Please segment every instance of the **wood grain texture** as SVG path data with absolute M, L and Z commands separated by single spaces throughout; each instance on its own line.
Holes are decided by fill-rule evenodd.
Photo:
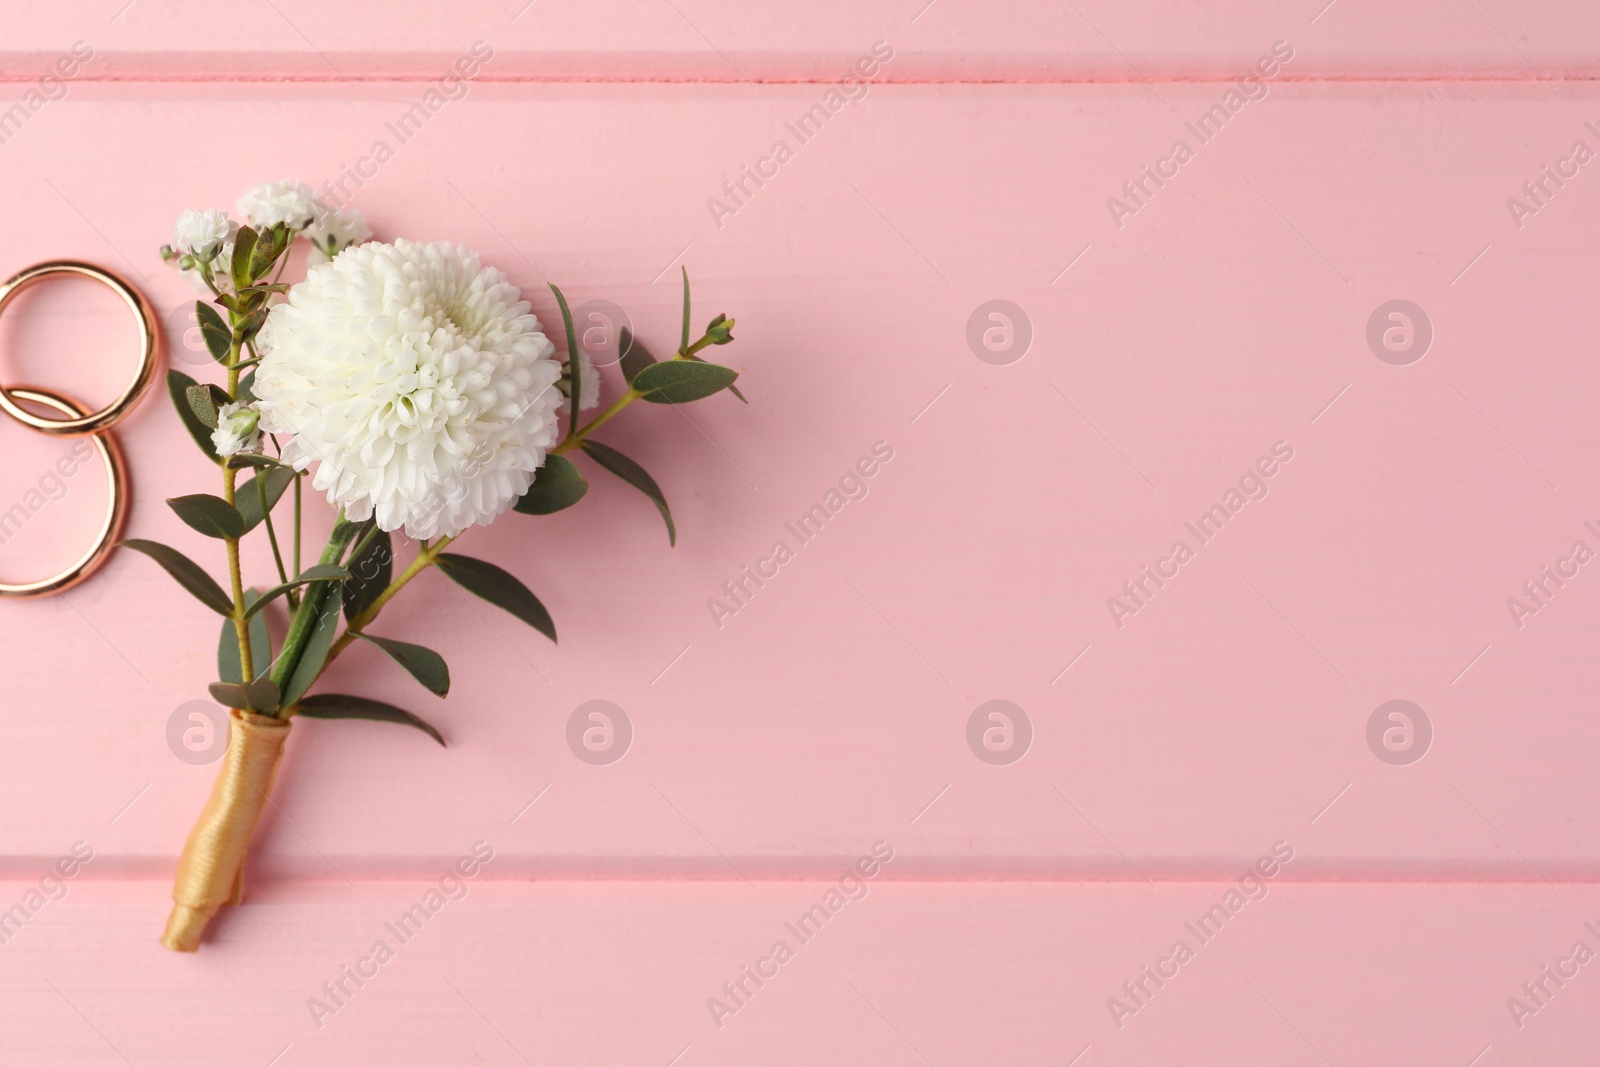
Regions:
M 184 339 L 187 286 L 154 255 L 179 209 L 229 203 L 248 183 L 296 175 L 360 207 L 382 237 L 463 240 L 510 274 L 549 325 L 552 280 L 575 302 L 612 299 L 658 350 L 676 340 L 679 265 L 694 277 L 697 320 L 733 313 L 739 343 L 722 351 L 749 399 L 627 412 L 602 438 L 646 464 L 673 503 L 676 549 L 647 501 L 599 470 L 581 507 L 546 519 L 509 516 L 458 546 L 523 577 L 555 615 L 559 647 L 430 574 L 383 616 L 381 634 L 438 648 L 456 683 L 439 703 L 372 649 L 353 649 L 328 684 L 415 708 L 451 742 L 371 723 L 299 722 L 249 870 L 253 892 L 196 959 L 174 959 L 155 946 L 175 856 L 215 771 L 175 757 L 167 729 L 212 678 L 217 621 L 131 552 L 64 598 L 0 605 L 0 717 L 7 735 L 0 798 L 0 1060 L 9 1063 L 958 1063 L 1579 1063 L 1596 1038 L 1588 964 L 1559 988 L 1541 976 L 1600 928 L 1600 732 L 1591 713 L 1600 583 L 1575 543 L 1600 552 L 1600 441 L 1592 417 L 1595 164 L 1575 147 L 1600 152 L 1596 12 L 1575 4 L 1068 4 L 555 4 L 355 5 L 100 2 L 18 7 L 0 52 L 0 271 L 70 255 L 124 269 L 159 303 L 185 372 L 214 374 Z M 99 294 L 67 286 L 31 293 L 0 324 L 0 375 L 104 400 L 128 372 L 129 326 Z M 103 499 L 95 471 L 44 480 L 66 448 L 0 423 L 0 519 L 22 503 L 27 520 L 0 543 L 0 573 L 16 577 L 60 562 Z M 215 568 L 222 560 L 161 503 L 197 487 L 207 468 L 157 397 L 119 429 L 137 478 L 130 535 L 171 541 Z M 720 1029 L 707 1005 L 878 840 L 896 857 Z M 307 1005 L 479 839 L 496 856 L 320 1028 Z M 1143 1006 L 1123 990 L 1280 842 L 1295 855 Z M 633 734 L 624 759 L 597 767 L 568 746 L 569 717 L 596 698 L 624 708 Z M 974 711 L 998 698 L 1024 709 L 1033 733 L 1019 762 L 984 763 L 970 741 Z M 1424 708 L 1433 732 L 1420 762 L 1385 763 L 1369 721 L 1395 698 Z M 1369 324 L 1394 299 L 1420 306 L 1433 335 L 1420 361 L 1380 360 Z M 1032 341 L 1020 360 L 981 359 L 982 307 L 999 298 L 1022 309 Z M 59 899 L 31 908 L 28 886 L 78 841 L 95 851 Z M 37 78 L 79 39 L 96 51 L 60 92 Z M 495 50 L 462 87 L 437 80 L 477 40 Z M 894 50 L 860 86 L 838 81 L 877 41 Z M 1238 80 L 1278 43 L 1291 52 L 1259 86 Z M 758 585 L 746 576 L 782 540 L 794 556 Z M 816 534 L 794 528 L 833 492 L 839 502 Z
M 379 627 L 388 636 L 434 642 L 455 667 L 456 690 L 440 705 L 380 657 L 352 654 L 329 682 L 427 710 L 453 746 L 368 724 L 301 723 L 279 797 L 288 821 L 265 836 L 264 870 L 387 869 L 446 848 L 462 819 L 507 819 L 548 784 L 548 816 L 508 849 L 524 873 L 723 870 L 718 853 L 770 870 L 800 870 L 855 846 L 861 825 L 905 820 L 905 851 L 938 876 L 990 870 L 1101 878 L 1135 863 L 1175 877 L 1207 873 L 1309 819 L 1350 785 L 1326 816 L 1328 876 L 1594 877 L 1596 728 L 1572 701 L 1593 683 L 1594 590 L 1580 574 L 1536 615 L 1513 620 L 1506 602 L 1587 534 L 1596 457 L 1587 360 L 1590 197 L 1582 174 L 1518 231 L 1504 200 L 1579 136 L 1596 105 L 1588 91 L 1275 87 L 1118 230 L 1105 202 L 1217 95 L 1213 88 L 881 87 L 830 124 L 718 228 L 705 203 L 814 99 L 813 88 L 484 87 L 443 113 L 356 195 L 382 233 L 466 239 L 509 270 L 548 318 L 547 276 L 579 301 L 603 295 L 627 308 L 647 341 L 673 343 L 678 262 L 695 276 L 701 312 L 736 312 L 740 341 L 728 351 L 752 400 L 631 412 L 608 437 L 661 478 L 682 530 L 674 550 L 646 501 L 603 474 L 580 509 L 543 520 L 512 516 L 462 545 L 517 572 L 546 599 L 562 630 L 559 648 L 429 576 Z M 6 605 L 12 744 L 33 754 L 0 783 L 6 805 L 38 813 L 4 827 L 6 855 L 46 857 L 148 791 L 119 821 L 102 870 L 164 870 L 211 774 L 170 757 L 166 718 L 210 679 L 216 623 L 145 560 L 125 555 L 67 600 Z M 136 267 L 164 309 L 189 298 L 152 255 L 161 220 L 283 167 L 265 143 L 197 179 L 184 146 L 258 89 L 85 86 L 10 143 L 5 195 L 34 208 L 6 234 L 17 263 L 68 253 Z M 382 136 L 406 88 L 278 88 L 260 107 L 272 127 L 316 121 L 323 136 L 296 155 L 301 175 L 333 174 Z M 123 432 L 140 482 L 130 531 L 217 556 L 161 505 L 205 473 L 178 424 L 152 401 Z M 1421 363 L 1394 368 L 1368 351 L 1363 332 L 1374 307 L 1400 294 L 1427 307 L 1437 338 Z M 1000 368 L 975 359 L 963 335 L 973 308 L 1000 294 L 1026 307 L 1037 336 L 1026 359 Z M 964 740 L 969 715 L 996 696 L 1020 703 L 1036 724 L 1033 751 L 1011 768 L 977 762 Z M 633 751 L 609 768 L 581 764 L 564 743 L 568 715 L 593 698 L 617 701 L 635 721 Z M 1424 706 L 1438 733 L 1429 756 L 1411 767 L 1385 766 L 1366 747 L 1368 716 L 1397 696 Z M 115 383 L 123 368 L 91 348 L 57 351 L 20 343 L 8 363 L 44 384 Z M 1185 530 L 1280 440 L 1295 453 L 1212 544 Z M 790 528 L 881 440 L 895 457 L 806 545 Z M 1184 537 L 1199 553 L 1138 615 L 1114 619 L 1106 603 Z M 782 538 L 796 557 L 730 617 L 707 605 Z M 588 146 L 558 166 L 518 167 L 485 147 L 503 138 Z M 146 177 L 113 189 L 78 164 L 89 139 Z M 618 194 L 620 158 L 651 160 L 648 200 Z
M 165 896 L 153 883 L 78 884 L 3 947 L 0 1052 L 8 1062 L 69 1065 L 267 1063 L 315 1065 L 357 1062 L 524 1064 L 824 1062 L 869 1065 L 1028 1062 L 1087 1065 L 1285 1063 L 1520 1063 L 1569 1062 L 1597 1038 L 1592 960 L 1517 1025 L 1505 1003 L 1584 941 L 1594 947 L 1600 896 L 1568 887 L 1274 885 L 1203 942 L 1188 929 L 1235 885 L 875 885 L 801 940 L 787 926 L 823 900 L 830 883 L 467 886 L 401 941 L 393 924 L 426 898 L 429 882 L 328 887 L 269 886 L 229 919 L 199 957 L 177 957 L 158 948 L 145 928 Z M 1158 966 L 1177 971 L 1131 1015 L 1112 1013 L 1107 1001 L 1133 1002 L 1122 986 Z M 735 1003 L 722 988 L 758 966 L 775 973 L 727 1015 L 706 1002 Z M 369 974 L 359 987 L 348 977 L 339 1004 L 321 988 L 349 968 Z M 1189 962 L 1161 964 L 1180 940 L 1193 950 Z M 794 950 L 787 963 L 761 963 L 782 940 Z M 393 955 L 377 963 L 379 940 Z
M 1233 77 L 1276 39 L 1289 40 L 1304 52 L 1289 78 L 1534 80 L 1595 77 L 1600 15 L 1581 3 L 1526 5 L 1504 0 L 1414 0 L 1401 6 L 1368 0 L 1224 0 L 1200 6 L 1184 0 L 1090 0 L 1066 5 L 958 0 L 824 0 L 802 6 L 736 3 L 731 0 L 628 0 L 600 5 L 566 5 L 536 0 L 474 0 L 442 6 L 421 0 L 399 0 L 376 22 L 364 6 L 296 0 L 250 0 L 243 9 L 195 0 L 96 0 L 65 6 L 28 0 L 0 46 L 0 78 L 27 82 L 77 40 L 87 41 L 97 53 L 82 77 L 115 80 L 432 80 L 476 39 L 490 43 L 497 55 L 485 77 L 498 80 L 701 81 L 729 83 L 833 80 L 877 40 L 893 43 L 900 57 L 884 77 L 892 81 L 1135 81 Z

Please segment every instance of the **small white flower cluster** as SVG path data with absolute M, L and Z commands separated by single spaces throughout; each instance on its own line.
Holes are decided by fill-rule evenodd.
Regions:
M 259 412 L 253 407 L 236 403 L 227 403 L 218 408 L 218 426 L 212 433 L 212 442 L 219 456 L 225 458 L 241 452 L 259 452 L 261 448 L 259 426 Z
M 260 230 L 283 222 L 313 245 L 309 258 L 312 263 L 327 262 L 347 248 L 363 243 L 373 236 L 360 212 L 349 208 L 333 208 L 321 202 L 310 187 L 299 181 L 283 181 L 252 186 L 239 200 L 235 208 L 248 224 Z M 225 292 L 229 287 L 227 267 L 231 260 L 239 224 L 221 210 L 184 210 L 174 227 L 173 242 L 163 254 L 189 277 L 198 292 L 208 292 L 205 271 L 210 270 L 213 284 Z

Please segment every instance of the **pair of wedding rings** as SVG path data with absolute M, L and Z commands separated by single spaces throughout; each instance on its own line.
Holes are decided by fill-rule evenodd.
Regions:
M 90 436 L 107 472 L 108 494 L 105 511 L 93 545 L 64 570 L 52 577 L 20 583 L 0 580 L 0 597 L 34 597 L 59 592 L 84 579 L 105 561 L 121 532 L 128 510 L 128 474 L 122 452 L 108 430 L 132 410 L 154 378 L 161 346 L 153 312 L 143 295 L 120 276 L 91 264 L 64 260 L 38 264 L 19 272 L 0 285 L 0 315 L 25 290 L 50 278 L 81 277 L 101 283 L 118 295 L 134 315 L 140 339 L 139 365 L 132 380 L 112 403 L 99 411 L 90 411 L 86 405 L 62 393 L 44 388 L 0 385 L 0 409 L 34 431 L 56 436 Z M 60 418 L 38 414 L 22 404 L 41 405 L 59 414 Z M 0 513 L 0 529 L 6 517 Z

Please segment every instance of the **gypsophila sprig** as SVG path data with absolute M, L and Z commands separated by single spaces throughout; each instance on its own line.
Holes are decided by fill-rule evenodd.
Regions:
M 703 360 L 702 350 L 732 342 L 733 321 L 720 314 L 691 342 L 689 284 L 685 270 L 678 346 L 669 359 L 657 360 L 637 337 L 622 331 L 621 394 L 590 418 L 604 396 L 600 372 L 577 340 L 564 294 L 550 286 L 567 351 L 563 355 L 512 280 L 465 245 L 376 241 L 359 211 L 322 204 L 304 182 L 282 181 L 254 186 L 236 204 L 242 223 L 215 209 L 184 211 L 160 254 L 210 297 L 194 308 L 202 337 L 226 381 L 201 383 L 173 369 L 167 383 L 181 422 L 215 472 L 221 492 L 176 496 L 167 503 L 191 534 L 224 542 L 228 573 L 221 583 L 182 551 L 149 539 L 122 542 L 154 560 L 203 606 L 222 617 L 217 677 L 207 691 L 231 710 L 231 741 L 210 800 L 184 849 L 163 945 L 192 952 L 217 909 L 234 900 L 243 854 L 268 797 L 284 739 L 294 718 L 366 720 L 412 726 L 443 745 L 443 734 L 414 712 L 363 696 L 313 691 L 332 662 L 357 645 L 373 670 L 401 669 L 439 698 L 450 689 L 450 670 L 438 652 L 370 631 L 390 602 L 429 568 L 555 641 L 555 623 L 535 594 L 503 566 L 447 551 L 461 535 L 508 512 L 539 517 L 570 508 L 586 496 L 589 482 L 567 453 L 576 452 L 650 498 L 675 544 L 676 527 L 663 490 L 641 465 L 593 435 L 633 403 L 684 404 L 735 388 L 736 371 Z M 314 563 L 301 559 L 307 483 L 336 510 L 331 533 Z M 264 532 L 276 573 L 247 583 L 240 545 Z M 303 279 L 285 282 L 296 248 L 305 249 Z M 276 510 L 286 498 L 293 508 L 281 534 Z M 263 625 L 273 611 L 287 616 L 279 628 Z

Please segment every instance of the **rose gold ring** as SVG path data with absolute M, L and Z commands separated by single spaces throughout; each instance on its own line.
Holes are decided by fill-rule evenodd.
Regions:
M 128 506 L 127 470 L 121 451 L 109 432 L 95 433 L 91 439 L 106 469 L 108 498 L 100 529 L 92 546 L 65 570 L 51 577 L 24 583 L 0 582 L 0 597 L 36 597 L 62 591 L 87 577 L 105 561 L 125 522 Z M 71 418 L 86 419 L 90 414 L 85 406 L 61 394 L 39 388 L 15 387 L 9 391 L 12 397 L 47 406 Z M 5 513 L 0 513 L 0 522 L 4 521 Z
M 21 391 L 0 385 L 0 408 L 29 427 L 44 433 L 73 436 L 94 433 L 108 428 L 127 414 L 138 401 L 153 379 L 158 359 L 159 336 L 152 309 L 142 294 L 117 274 L 83 262 L 62 260 L 41 263 L 21 271 L 0 285 L 0 314 L 18 294 L 45 279 L 65 275 L 76 275 L 100 282 L 118 294 L 133 313 L 140 336 L 140 361 L 133 379 L 110 405 L 97 412 L 84 411 L 74 403 L 70 412 L 65 408 L 59 409 L 71 416 L 65 419 L 43 417 L 27 410 L 16 402 Z

